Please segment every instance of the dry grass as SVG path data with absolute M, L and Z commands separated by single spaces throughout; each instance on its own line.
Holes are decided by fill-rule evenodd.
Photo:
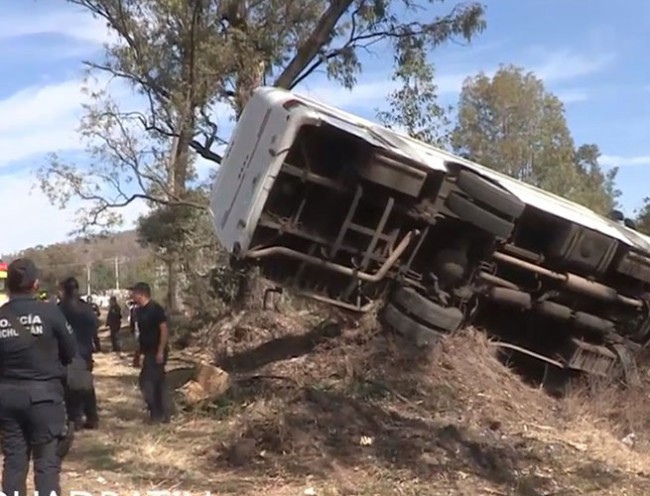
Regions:
M 627 389 L 618 384 L 596 381 L 592 381 L 577 388 L 567 397 L 564 403 L 568 417 L 566 437 L 580 445 L 589 445 L 591 454 L 601 460 L 613 460 L 620 466 L 632 471 L 642 472 L 647 471 L 650 466 L 650 411 L 647 406 L 650 399 L 650 385 L 648 381 L 648 369 L 640 370 L 644 379 L 641 388 Z
M 264 364 L 255 369 L 257 374 L 290 377 L 292 382 L 268 382 L 235 391 L 230 399 L 234 405 L 245 404 L 244 408 L 230 407 L 226 416 L 236 419 L 225 447 L 217 452 L 217 464 L 249 474 L 264 474 L 286 480 L 309 476 L 328 481 L 327 486 L 350 492 L 346 479 L 351 475 L 357 494 L 552 494 L 647 494 L 646 457 L 633 452 L 605 427 L 586 429 L 588 415 L 572 414 L 566 400 L 558 401 L 527 385 L 498 361 L 484 335 L 470 330 L 443 343 L 433 354 L 423 355 L 407 349 L 402 341 L 373 333 L 362 327 L 357 329 L 346 329 L 334 340 L 322 342 L 307 355 Z M 250 351 L 253 356 L 260 347 L 268 347 L 266 342 Z M 372 439 L 371 445 L 360 439 Z
M 150 490 L 182 490 L 196 492 L 211 491 L 216 494 L 252 494 L 271 483 L 271 494 L 295 494 L 300 487 L 242 476 L 229 471 L 215 471 L 208 455 L 214 448 L 214 443 L 225 438 L 231 422 L 204 416 L 181 414 L 169 426 L 153 426 L 145 424 L 146 415 L 137 385 L 137 371 L 130 366 L 130 356 L 120 357 L 111 353 L 96 355 L 95 373 L 102 428 L 96 431 L 83 431 L 78 434 L 72 451 L 64 463 L 62 482 L 64 491 L 114 491 L 120 493 Z M 285 485 L 289 489 L 284 493 L 276 491 Z
M 120 360 L 116 355 L 106 354 L 97 356 L 96 373 L 102 425 L 100 430 L 80 433 L 72 453 L 66 461 L 66 468 L 74 476 L 67 481 L 69 485 L 88 482 L 97 489 L 97 480 L 105 480 L 107 486 L 115 485 L 127 487 L 172 487 L 182 480 L 199 489 L 210 488 L 210 481 L 205 479 L 205 474 L 210 472 L 202 464 L 202 443 L 219 432 L 220 425 L 207 419 L 183 419 L 179 423 L 168 426 L 148 426 L 144 424 L 145 417 L 136 383 L 136 371 L 128 366 L 128 359 Z
M 221 326 L 219 357 L 237 378 L 236 387 L 206 415 L 182 414 L 169 426 L 145 426 L 141 399 L 136 386 L 136 371 L 114 354 L 98 354 L 96 372 L 102 423 L 100 431 L 81 433 L 64 467 L 63 484 L 69 490 L 126 492 L 154 488 L 233 494 L 301 495 L 369 495 L 650 495 L 650 461 L 642 444 L 631 448 L 620 440 L 633 425 L 640 438 L 646 431 L 641 408 L 623 423 L 621 409 L 631 415 L 631 408 L 619 408 L 629 395 L 607 397 L 604 392 L 587 401 L 583 393 L 558 401 L 527 385 L 500 363 L 484 336 L 471 330 L 448 339 L 431 354 L 416 353 L 396 338 L 383 336 L 367 324 L 333 329 L 334 323 L 317 326 L 300 339 L 314 324 L 310 316 L 277 317 L 265 312 L 260 320 L 244 315 Z M 607 395 L 622 395 L 608 388 Z

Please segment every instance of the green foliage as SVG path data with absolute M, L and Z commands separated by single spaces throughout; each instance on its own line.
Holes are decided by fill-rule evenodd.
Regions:
M 217 250 L 214 265 L 206 274 L 192 274 L 187 280 L 184 302 L 186 306 L 190 308 L 195 316 L 204 321 L 211 321 L 224 312 L 234 302 L 239 290 L 240 280 L 240 274 L 229 266 L 225 250 Z
M 140 219 L 138 227 L 138 235 L 140 243 L 155 252 L 160 259 L 177 263 L 184 274 L 183 302 L 193 313 L 201 318 L 210 318 L 224 311 L 225 307 L 233 302 L 237 293 L 240 278 L 240 274 L 229 266 L 226 252 L 218 245 L 211 228 L 208 212 L 186 207 L 159 207 L 146 216 Z
M 99 261 L 91 267 L 91 286 L 94 291 L 105 291 L 116 287 L 116 275 L 115 264 L 110 264 L 105 261 Z
M 601 154 L 597 145 L 593 144 L 588 145 L 586 144 L 581 146 L 576 150 L 574 159 L 580 176 L 580 191 L 576 193 L 576 200 L 582 204 L 588 206 L 597 212 L 606 215 L 614 209 L 618 207 L 618 199 L 621 195 L 621 191 L 617 189 L 615 182 L 616 176 L 618 172 L 618 168 L 613 168 L 607 171 L 603 170 L 599 163 L 599 159 Z
M 451 109 L 441 106 L 438 101 L 437 86 L 435 82 L 435 69 L 428 59 L 427 43 L 436 46 L 452 37 L 459 37 L 468 40 L 485 28 L 485 23 L 482 18 L 482 8 L 477 4 L 468 6 L 458 6 L 457 17 L 448 16 L 449 22 L 445 30 L 439 29 L 428 41 L 426 37 L 415 36 L 397 37 L 394 47 L 394 70 L 392 79 L 396 87 L 388 96 L 389 108 L 378 112 L 377 117 L 385 126 L 403 131 L 412 137 L 440 147 L 446 147 L 449 143 L 449 121 L 448 114 Z
M 482 73 L 465 81 L 458 106 L 458 123 L 452 138 L 454 150 L 491 168 L 557 193 L 566 194 L 573 185 L 562 180 L 576 169 L 572 166 L 573 154 L 573 143 L 564 118 L 564 108 L 559 99 L 545 90 L 543 82 L 534 75 L 515 67 L 503 67 L 491 78 Z
M 147 215 L 139 219 L 137 230 L 141 244 L 156 251 L 161 258 L 165 259 L 168 254 L 178 253 L 194 244 L 193 230 L 206 214 L 201 211 L 182 206 L 163 206 L 153 210 Z
M 150 255 L 150 256 L 137 259 L 132 263 L 120 263 L 120 283 L 121 287 L 125 287 L 128 285 L 138 281 L 146 281 L 151 283 L 155 292 L 161 285 L 158 283 L 159 279 L 160 265 L 154 256 Z
M 396 77 L 405 84 L 407 93 L 414 97 L 426 89 L 417 100 L 435 115 L 438 111 L 432 102 L 431 68 L 426 62 L 427 51 L 455 38 L 468 39 L 484 27 L 483 6 L 475 1 L 454 6 L 448 13 L 437 15 L 443 4 L 442 0 L 266 0 L 250 3 L 234 0 L 202 0 L 191 2 L 172 0 L 68 0 L 104 20 L 120 42 L 108 45 L 102 63 L 88 63 L 90 73 L 122 79 L 151 104 L 145 109 L 120 109 L 105 92 L 94 92 L 81 125 L 81 136 L 88 144 L 88 154 L 95 159 L 89 168 L 62 163 L 55 157 L 40 170 L 41 187 L 53 201 L 64 207 L 74 196 L 90 203 L 78 216 L 83 228 L 110 228 L 122 222 L 118 209 L 140 199 L 156 205 L 185 205 L 203 208 L 186 198 L 186 187 L 194 176 L 190 149 L 216 161 L 219 157 L 209 149 L 217 138 L 218 125 L 209 115 L 215 104 L 227 105 L 238 116 L 253 90 L 262 83 L 290 89 L 322 67 L 331 79 L 351 89 L 363 67 L 358 56 L 362 51 L 391 49 L 395 53 Z M 413 126 L 423 127 L 409 107 L 394 110 L 409 117 Z
M 118 210 L 136 201 L 146 201 L 155 211 L 139 230 L 150 247 L 155 245 L 157 254 L 165 256 L 169 274 L 169 302 L 175 301 L 177 278 L 171 273 L 188 264 L 186 251 L 201 245 L 188 246 L 187 232 L 195 220 L 182 206 L 205 211 L 205 198 L 197 198 L 189 188 L 194 178 L 193 151 L 211 160 L 220 160 L 211 145 L 219 140 L 219 124 L 211 115 L 216 104 L 231 108 L 233 116 L 239 115 L 255 88 L 264 83 L 291 89 L 319 69 L 325 69 L 329 78 L 351 89 L 363 68 L 358 53 L 376 48 L 395 52 L 396 76 L 411 84 L 424 84 L 424 76 L 431 74 L 425 63 L 427 51 L 455 38 L 467 39 L 484 27 L 483 6 L 476 2 L 455 5 L 448 13 L 437 15 L 435 11 L 442 9 L 443 0 L 263 0 L 255 2 L 236 0 L 67 0 L 106 22 L 120 41 L 106 46 L 104 61 L 88 64 L 90 73 L 127 82 L 149 104 L 143 109 L 122 109 L 104 92 L 93 93 L 80 130 L 92 159 L 91 166 L 79 167 L 53 157 L 39 172 L 40 186 L 53 202 L 63 207 L 73 198 L 83 199 L 88 205 L 78 213 L 81 230 L 110 229 L 122 223 Z M 413 95 L 421 87 L 416 85 L 407 90 Z M 422 105 L 430 105 L 432 99 L 422 98 Z M 411 108 L 401 112 L 410 116 Z
M 556 96 L 546 90 L 542 81 L 533 74 L 517 67 L 507 66 L 500 68 L 492 78 L 482 73 L 465 81 L 458 106 L 458 123 L 452 134 L 452 145 L 456 152 L 493 169 L 567 198 L 584 204 L 604 214 L 610 210 L 619 194 L 614 185 L 616 170 L 603 172 L 598 162 L 599 152 L 596 145 L 584 145 L 576 149 L 564 115 L 564 106 Z
M 195 314 L 205 315 L 220 311 L 233 300 L 239 279 L 237 273 L 229 268 L 225 253 L 218 245 L 211 226 L 211 220 L 207 211 L 184 206 L 163 206 L 155 209 L 149 214 L 141 218 L 138 225 L 138 239 L 141 244 L 156 253 L 157 257 L 166 262 L 177 264 L 183 275 L 183 299 L 186 306 L 192 309 Z M 199 190 L 193 190 L 192 195 L 199 197 L 205 194 Z
M 644 234 L 650 236 L 650 197 L 644 198 L 642 207 L 635 213 L 635 217 L 634 221 L 636 225 L 636 229 Z
M 442 107 L 438 102 L 437 87 L 435 83 L 434 68 L 427 62 L 425 52 L 419 51 L 408 53 L 409 59 L 399 58 L 396 62 L 396 69 L 392 80 L 399 86 L 389 96 L 389 110 L 378 111 L 378 118 L 386 127 L 404 131 L 413 138 L 441 147 L 447 146 L 449 142 L 448 128 L 450 121 L 447 116 L 449 110 Z
M 123 288 L 137 280 L 152 281 L 155 273 L 155 261 L 150 252 L 140 247 L 133 232 L 122 232 L 109 237 L 82 238 L 66 243 L 34 247 L 8 257 L 10 259 L 19 256 L 32 258 L 40 270 L 40 281 L 43 288 L 49 291 L 55 291 L 59 282 L 68 277 L 75 277 L 79 280 L 82 292 L 87 292 L 86 282 L 89 274 L 92 292 L 115 288 L 116 281 L 115 272 L 115 260 L 118 260 L 119 285 Z
M 209 211 L 205 208 L 200 208 L 184 204 L 158 206 L 139 219 L 137 230 L 139 242 L 144 246 L 154 251 L 161 259 L 165 260 L 171 255 L 181 254 L 186 258 L 197 251 L 214 250 L 217 242 L 213 232 Z M 186 191 L 186 198 L 197 205 L 207 205 L 207 194 L 204 188 L 193 188 Z

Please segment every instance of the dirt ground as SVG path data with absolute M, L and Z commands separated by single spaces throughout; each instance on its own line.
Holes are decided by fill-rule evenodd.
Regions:
M 282 315 L 267 313 L 255 316 L 240 315 L 211 328 L 213 357 L 236 380 L 231 392 L 206 412 L 179 412 L 170 426 L 145 426 L 143 406 L 136 386 L 137 372 L 129 366 L 129 358 L 105 352 L 96 356 L 96 376 L 101 419 L 101 430 L 80 433 L 64 466 L 63 485 L 67 491 L 114 491 L 120 494 L 156 489 L 218 494 L 315 495 L 504 495 L 527 496 L 556 495 L 650 495 L 650 458 L 642 429 L 647 429 L 645 415 L 639 404 L 648 405 L 646 392 L 639 391 L 631 403 L 639 414 L 622 405 L 627 397 L 609 396 L 599 404 L 578 394 L 559 401 L 524 383 L 496 358 L 494 349 L 480 333 L 471 330 L 445 340 L 433 353 L 422 355 L 399 340 L 362 324 L 334 321 L 319 322 L 307 314 Z M 185 360 L 199 356 L 198 348 L 176 353 L 176 358 Z M 177 359 L 170 368 L 183 368 Z

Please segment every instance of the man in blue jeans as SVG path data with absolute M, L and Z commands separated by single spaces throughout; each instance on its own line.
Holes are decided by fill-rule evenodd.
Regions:
M 169 332 L 166 313 L 163 307 L 151 298 L 151 291 L 148 283 L 140 282 L 130 288 L 132 298 L 138 307 L 135 316 L 135 327 L 138 340 L 136 352 L 134 356 L 133 365 L 141 368 L 139 379 L 140 388 L 148 408 L 151 422 L 156 423 L 169 423 L 171 416 L 171 399 L 167 388 L 165 366 L 168 358 L 169 348 Z

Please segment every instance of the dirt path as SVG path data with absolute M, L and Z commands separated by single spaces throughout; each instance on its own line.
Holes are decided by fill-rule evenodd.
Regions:
M 197 416 L 177 415 L 171 425 L 161 426 L 147 425 L 144 407 L 137 385 L 137 370 L 130 367 L 130 354 L 121 357 L 112 353 L 96 354 L 95 375 L 101 423 L 99 430 L 78 432 L 73 450 L 64 462 L 62 481 L 64 493 L 71 491 L 87 491 L 96 495 L 103 491 L 113 491 L 119 494 L 132 494 L 136 491 L 159 490 L 188 491 L 199 495 L 211 490 L 212 494 L 253 494 L 263 491 L 269 495 L 302 494 L 308 486 L 300 487 L 254 477 L 243 477 L 235 473 L 214 470 L 214 450 L 228 428 L 228 422 Z
M 68 490 L 125 492 L 136 489 L 143 491 L 148 489 L 204 491 L 214 489 L 219 480 L 208 475 L 207 465 L 211 444 L 218 436 L 221 425 L 213 420 L 203 419 L 182 418 L 167 426 L 152 426 L 144 424 L 146 417 L 137 385 L 137 371 L 129 366 L 129 359 L 126 355 L 122 358 L 111 352 L 96 355 L 95 373 L 101 425 L 98 431 L 83 431 L 78 434 L 74 448 L 64 464 L 63 485 Z

